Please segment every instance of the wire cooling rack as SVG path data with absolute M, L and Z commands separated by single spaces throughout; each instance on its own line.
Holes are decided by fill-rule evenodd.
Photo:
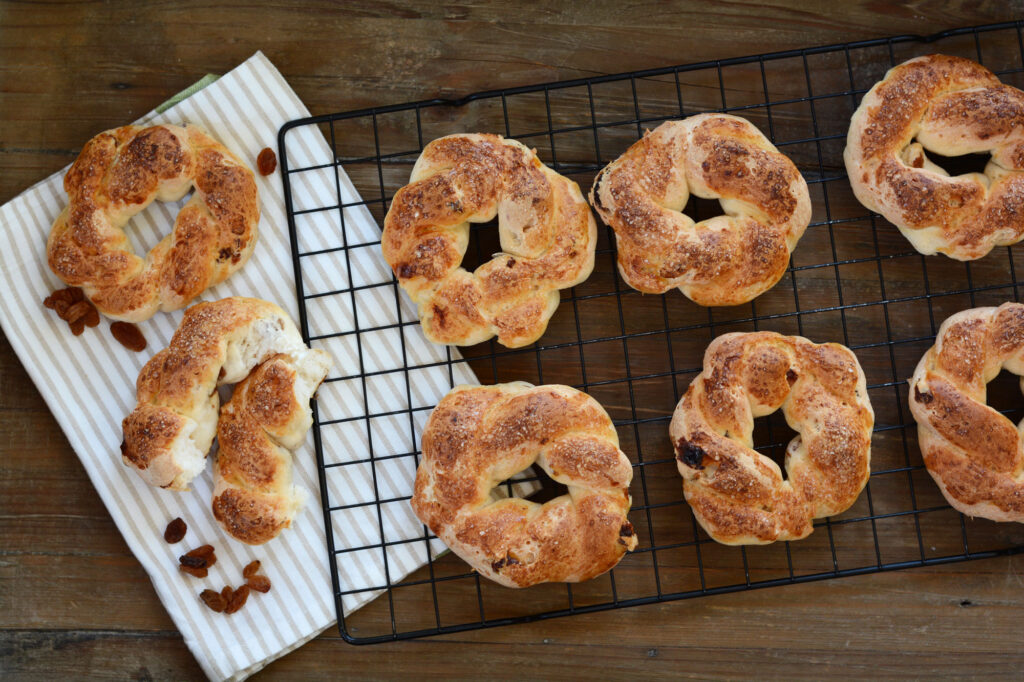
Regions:
M 929 37 L 902 36 L 479 93 L 457 100 L 437 99 L 290 121 L 280 130 L 279 143 L 304 337 L 313 345 L 353 338 L 358 371 L 327 380 L 367 382 L 383 373 L 366 366 L 365 350 L 380 330 L 400 331 L 402 366 L 393 373 L 405 382 L 405 409 L 387 413 L 408 419 L 411 447 L 389 447 L 378 437 L 348 461 L 324 462 L 324 442 L 331 438 L 318 414 L 314 430 L 340 634 L 351 643 L 372 643 L 720 593 L 1014 553 L 1024 549 L 1024 526 L 965 518 L 947 505 L 922 465 L 914 423 L 906 403 L 907 379 L 944 318 L 960 309 L 1020 299 L 1024 247 L 1002 248 L 971 264 L 917 254 L 891 224 L 863 208 L 851 194 L 842 159 L 848 122 L 862 95 L 894 64 L 930 51 L 964 56 L 983 63 L 1009 84 L 1024 88 L 1024 21 L 953 30 Z M 594 273 L 585 283 L 565 292 L 545 336 L 528 348 L 508 350 L 491 341 L 444 355 L 443 361 L 421 362 L 407 354 L 405 340 L 418 324 L 407 299 L 387 269 L 369 282 L 339 268 L 336 284 L 309 294 L 304 287 L 310 260 L 331 253 L 349 255 L 359 249 L 379 249 L 379 235 L 352 235 L 346 225 L 347 211 L 369 211 L 380 225 L 391 197 L 404 183 L 425 142 L 455 132 L 498 132 L 535 147 L 544 162 L 588 189 L 597 171 L 658 122 L 706 111 L 730 112 L 748 118 L 799 166 L 810 187 L 814 215 L 782 282 L 748 305 L 702 309 L 677 292 L 643 297 L 619 280 L 610 228 L 602 226 Z M 417 465 L 420 428 L 433 405 L 417 405 L 412 395 L 418 371 L 440 369 L 454 382 L 454 368 L 469 363 L 483 384 L 512 380 L 570 384 L 595 396 L 610 412 L 634 469 L 632 521 L 640 543 L 612 572 L 583 584 L 547 585 L 516 591 L 490 584 L 452 554 L 437 556 L 438 542 L 424 526 L 411 537 L 351 544 L 335 519 L 338 509 L 364 508 L 379 519 L 384 505 L 408 505 L 409 493 L 385 496 L 376 484 L 368 500 L 331 499 L 331 479 L 350 475 L 352 467 L 404 460 Z M 870 483 L 853 507 L 839 516 L 817 521 L 814 533 L 803 541 L 754 547 L 726 547 L 709 540 L 685 504 L 667 432 L 673 408 L 700 367 L 703 350 L 719 333 L 767 330 L 844 343 L 855 351 L 864 367 L 876 416 Z M 378 553 L 387 570 L 389 549 L 409 543 L 421 545 L 425 567 L 399 580 L 388 569 L 379 584 L 363 584 L 338 570 L 339 559 L 354 551 Z M 340 188 L 326 205 L 294 204 L 308 170 L 344 168 L 362 199 L 350 202 Z M 289 168 L 289 130 L 317 125 L 331 143 L 333 156 L 314 168 Z M 303 250 L 303 218 L 326 211 L 341 216 L 336 245 Z M 792 432 L 778 414 L 757 420 L 754 443 L 780 463 Z M 358 327 L 375 312 L 361 307 L 358 293 L 385 290 L 397 311 L 394 325 Z M 1013 378 L 1001 376 L 989 385 L 990 404 L 1016 420 L 1023 415 Z M 474 226 L 465 265 L 472 269 L 500 249 L 493 225 Z M 327 296 L 351 300 L 356 320 L 331 319 L 318 304 Z M 937 159 L 954 173 L 981 168 L 983 158 Z M 341 606 L 350 596 L 385 595 L 348 617 Z M 694 199 L 685 211 L 698 219 L 720 212 L 716 203 Z M 550 478 L 533 474 L 541 500 L 559 493 Z M 378 415 L 365 403 L 363 413 L 336 421 L 370 424 Z

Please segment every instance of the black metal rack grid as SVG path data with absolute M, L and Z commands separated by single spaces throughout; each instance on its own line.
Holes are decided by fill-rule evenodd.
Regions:
M 280 130 L 279 145 L 304 337 L 315 346 L 329 336 L 356 336 L 360 373 L 328 380 L 368 380 L 359 337 L 375 329 L 356 326 L 310 337 L 310 298 L 303 290 L 304 262 L 327 251 L 346 252 L 379 244 L 345 236 L 344 211 L 364 205 L 379 223 L 426 141 L 455 132 L 499 132 L 537 148 L 543 161 L 587 189 L 597 171 L 658 122 L 705 111 L 729 112 L 752 119 L 801 169 L 811 190 L 814 216 L 782 282 L 750 304 L 733 308 L 699 308 L 674 290 L 662 296 L 641 296 L 618 279 L 611 229 L 603 226 L 594 273 L 586 283 L 563 292 L 561 305 L 545 336 L 528 348 L 506 349 L 492 341 L 462 350 L 483 383 L 513 380 L 568 383 L 592 394 L 610 411 L 634 468 L 632 519 L 641 545 L 609 574 L 579 585 L 545 585 L 518 592 L 491 585 L 450 554 L 406 578 L 377 585 L 347 585 L 340 579 L 333 533 L 328 538 L 340 634 L 351 643 L 372 643 L 727 592 L 1007 554 L 1024 550 L 1022 527 L 964 518 L 947 505 L 924 470 L 916 444 L 916 427 L 905 403 L 906 381 L 943 319 L 959 309 L 1020 299 L 1023 253 L 1004 247 L 971 264 L 917 254 L 890 223 L 860 206 L 850 192 L 841 156 L 849 117 L 868 88 L 894 64 L 932 51 L 965 56 L 985 64 L 1009 84 L 1024 87 L 1024 22 L 1018 22 L 960 29 L 926 37 L 902 36 L 479 93 L 456 100 L 437 99 L 290 121 Z M 871 480 L 858 502 L 843 515 L 817 521 L 815 533 L 800 542 L 741 548 L 718 546 L 698 527 L 684 501 L 666 433 L 673 406 L 699 369 L 704 346 L 720 332 L 767 329 L 845 343 L 856 352 L 866 370 L 876 417 Z M 364 200 L 345 203 L 340 192 L 329 205 L 295 208 L 292 197 L 305 171 L 343 166 Z M 340 214 L 342 231 L 337 247 L 303 253 L 299 248 L 297 217 L 325 210 Z M 304 126 L 318 126 L 330 142 L 334 158 L 314 167 L 289 168 L 288 132 Z M 407 503 L 408 496 L 362 502 L 329 499 L 329 477 L 345 475 L 346 463 L 324 463 L 320 417 L 314 429 L 325 519 L 330 530 L 335 509 L 364 505 L 378 512 L 384 503 Z M 789 436 L 779 415 L 759 420 L 754 436 L 759 450 L 779 459 Z M 468 268 L 497 252 L 495 230 L 474 225 Z M 343 615 L 342 595 L 383 591 L 375 615 Z M 391 288 L 398 308 L 404 295 L 390 274 L 379 281 L 315 294 L 353 298 L 359 289 Z M 990 401 L 995 407 L 1016 389 L 1002 377 L 990 386 Z M 433 406 L 414 407 L 410 398 L 406 411 L 411 432 Z M 686 212 L 698 219 L 719 211 L 694 199 Z M 429 557 L 431 533 L 424 527 L 416 541 Z M 423 368 L 407 359 L 402 347 L 407 392 L 410 371 Z M 376 465 L 372 439 L 369 452 L 354 461 Z M 400 328 L 419 324 L 399 310 Z M 381 551 L 386 567 L 388 540 L 368 548 Z M 1001 412 L 1018 419 L 1024 411 L 1008 406 Z M 396 456 L 419 461 L 416 450 Z M 447 369 L 460 361 L 448 351 Z

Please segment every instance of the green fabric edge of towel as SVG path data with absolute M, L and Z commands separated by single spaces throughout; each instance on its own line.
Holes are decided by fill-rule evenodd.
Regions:
M 159 114 L 161 113 L 218 80 L 220 76 L 216 74 L 210 74 L 208 73 L 192 85 L 176 94 L 155 108 L 155 113 Z

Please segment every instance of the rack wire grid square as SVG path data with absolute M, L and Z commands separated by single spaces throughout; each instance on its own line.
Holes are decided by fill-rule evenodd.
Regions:
M 929 37 L 901 36 L 479 93 L 456 100 L 440 99 L 319 116 L 287 123 L 280 131 L 279 146 L 300 305 L 301 329 L 308 342 L 346 356 L 327 383 L 356 383 L 364 396 L 347 416 L 316 417 L 314 432 L 340 635 L 351 643 L 372 643 L 699 596 L 1013 553 L 1024 549 L 1024 526 L 966 518 L 949 507 L 924 468 L 906 399 L 908 378 L 946 316 L 966 308 L 1020 299 L 1024 248 L 998 248 L 981 260 L 966 263 L 917 253 L 892 224 L 861 206 L 852 195 L 842 158 L 848 123 L 862 96 L 893 64 L 933 51 L 963 56 L 985 64 L 1011 86 L 1024 87 L 1024 21 L 953 30 Z M 406 340 L 419 330 L 415 310 L 379 254 L 379 232 L 353 234 L 351 211 L 367 211 L 381 225 L 392 195 L 404 184 L 425 142 L 457 132 L 498 132 L 536 148 L 543 162 L 589 189 L 596 172 L 659 122 L 707 111 L 728 112 L 750 119 L 800 168 L 810 187 L 814 215 L 782 281 L 749 304 L 725 308 L 699 307 L 674 290 L 660 296 L 640 295 L 619 279 L 612 230 L 600 223 L 595 271 L 585 283 L 563 292 L 560 306 L 541 340 L 523 349 L 506 349 L 492 341 L 429 358 L 410 356 Z M 640 545 L 609 573 L 582 584 L 546 584 L 522 590 L 506 589 L 479 577 L 421 525 L 405 537 L 386 538 L 383 513 L 408 508 L 411 491 L 386 489 L 374 473 L 382 463 L 400 460 L 415 469 L 422 426 L 433 405 L 415 397 L 422 374 L 441 371 L 445 391 L 469 365 L 483 384 L 515 380 L 572 385 L 595 396 L 611 415 L 634 469 L 632 519 Z M 685 503 L 667 431 L 674 405 L 701 368 L 703 351 L 713 338 L 725 332 L 766 330 L 843 343 L 855 351 L 866 373 L 876 417 L 870 482 L 855 504 L 839 516 L 818 520 L 813 533 L 803 541 L 728 548 L 709 539 Z M 338 189 L 328 205 L 296 205 L 309 170 L 344 168 L 360 198 Z M 332 147 L 320 166 L 290 167 L 290 132 L 310 126 L 319 128 Z M 759 451 L 780 462 L 792 433 L 779 413 L 757 420 L 754 439 Z M 324 462 L 328 426 L 360 425 L 368 434 L 365 450 Z M 990 403 L 1015 421 L 1023 415 L 1014 377 L 1004 373 L 989 385 Z M 464 265 L 470 270 L 500 249 L 494 224 L 475 225 Z M 399 380 L 402 408 L 378 414 L 366 396 L 376 378 L 387 375 Z M 366 585 L 338 568 L 349 553 L 364 553 L 383 566 L 385 579 Z M 334 512 L 359 509 L 379 532 L 369 541 L 349 541 Z M 305 217 L 325 213 L 335 217 L 336 234 L 320 235 L 319 248 L 303 248 Z M 311 261 L 342 253 L 344 266 L 309 291 Z M 412 545 L 426 566 L 400 579 L 390 550 Z M 399 416 L 407 431 L 398 444 L 373 436 L 374 419 Z M 332 496 L 336 476 L 364 482 L 358 500 Z M 381 369 L 365 353 L 386 343 L 395 344 L 395 365 Z M 370 250 L 381 265 L 370 273 L 349 271 L 357 252 Z M 721 211 L 716 202 L 692 199 L 685 212 L 698 220 Z M 386 292 L 393 324 L 376 325 L 381 299 L 362 295 L 370 291 Z M 559 492 L 541 474 L 527 472 L 542 501 Z M 352 615 L 343 613 L 346 598 L 385 595 Z M 954 173 L 981 167 L 976 158 L 938 160 Z M 331 315 L 331 300 L 351 314 Z

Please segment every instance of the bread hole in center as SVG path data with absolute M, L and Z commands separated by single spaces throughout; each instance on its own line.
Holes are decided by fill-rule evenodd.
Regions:
M 752 436 L 753 444 L 756 451 L 766 456 L 773 461 L 780 467 L 784 479 L 788 478 L 785 466 L 785 458 L 787 446 L 792 439 L 799 434 L 787 424 L 783 411 L 779 409 L 769 415 L 755 418 Z
M 142 211 L 131 218 L 123 227 L 129 243 L 137 255 L 144 258 L 148 252 L 164 238 L 172 232 L 177 215 L 180 210 L 192 197 L 194 193 L 193 188 L 183 197 L 177 201 L 165 202 L 155 200 Z
M 1024 417 L 1024 398 L 1020 386 L 1021 377 L 1003 369 L 987 386 L 986 403 L 992 408 L 1003 414 L 1016 425 Z
M 969 154 L 958 156 L 944 156 L 926 149 L 927 159 L 943 169 L 951 176 L 956 176 L 971 173 L 983 173 L 991 157 L 989 153 Z
M 495 489 L 501 497 L 514 497 L 527 499 L 542 504 L 562 495 L 568 494 L 568 487 L 552 479 L 543 468 L 537 465 L 533 465 L 515 476 L 500 483 Z
M 471 273 L 481 265 L 491 260 L 495 254 L 502 251 L 498 228 L 499 223 L 498 218 L 482 223 L 470 223 L 469 242 L 461 266 Z
M 696 222 L 700 222 L 725 213 L 718 199 L 709 199 L 701 198 L 691 194 L 687 203 L 682 212 Z

